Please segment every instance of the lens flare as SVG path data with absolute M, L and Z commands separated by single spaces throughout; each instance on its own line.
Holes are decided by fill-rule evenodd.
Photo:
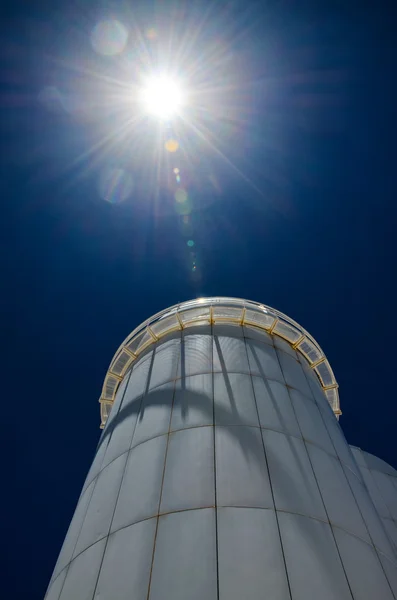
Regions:
M 182 203 L 186 202 L 188 197 L 187 192 L 183 189 L 181 188 L 177 190 L 175 194 L 175 198 L 176 202 L 181 203 Z
M 106 56 L 113 56 L 122 52 L 127 44 L 129 33 L 125 26 L 115 19 L 108 20 L 99 22 L 94 28 L 91 34 L 91 43 L 95 51 L 99 54 Z
M 151 40 L 151 41 L 157 38 L 157 32 L 155 28 L 150 28 L 146 31 L 146 35 L 147 39 Z
M 179 145 L 177 141 L 173 139 L 169 139 L 165 144 L 165 148 L 168 152 L 173 153 L 177 151 L 179 147 Z
M 134 183 L 131 174 L 123 169 L 116 167 L 105 167 L 102 172 L 99 179 L 99 192 L 102 198 L 108 202 L 114 204 L 119 204 L 128 198 L 131 194 L 134 187 Z

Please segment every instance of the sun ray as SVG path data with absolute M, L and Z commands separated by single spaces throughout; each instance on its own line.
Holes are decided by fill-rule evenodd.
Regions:
M 253 189 L 260 195 L 264 196 L 263 191 L 259 188 L 237 167 L 215 144 L 210 138 L 211 134 L 210 130 L 204 126 L 202 126 L 206 131 L 207 136 L 196 126 L 191 121 L 185 120 L 186 125 L 195 131 L 198 136 L 207 143 L 210 148 L 219 156 Z
M 114 148 L 119 140 L 119 135 L 124 131 L 126 134 L 126 129 L 142 121 L 142 116 L 140 115 L 122 124 L 118 129 L 112 130 L 109 134 L 104 136 L 100 140 L 78 156 L 70 163 L 66 165 L 63 171 L 64 174 L 70 172 L 79 165 L 81 165 L 91 157 L 94 157 L 87 170 L 87 171 L 74 174 L 74 178 L 70 180 L 66 187 L 66 189 L 72 185 L 75 185 L 79 179 L 86 175 L 88 171 L 92 171 L 104 157 L 106 155 Z M 103 153 L 99 153 L 102 149 Z

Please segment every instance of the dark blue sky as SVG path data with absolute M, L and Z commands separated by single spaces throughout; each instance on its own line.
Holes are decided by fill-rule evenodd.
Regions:
M 15 1 L 1 6 L 0 40 L 4 60 L 0 69 L 1 144 L 0 187 L 2 203 L 1 235 L 3 346 L 2 430 L 5 537 L 2 544 L 3 597 L 39 599 L 43 596 L 99 437 L 99 395 L 109 360 L 125 336 L 146 317 L 176 302 L 204 295 L 240 296 L 272 305 L 301 323 L 324 348 L 340 386 L 342 426 L 349 441 L 397 465 L 395 388 L 397 176 L 396 129 L 396 23 L 391 3 L 301 2 L 147 2 L 132 9 L 128 3 Z M 127 119 L 128 104 L 119 94 L 149 61 L 156 62 L 192 37 L 197 34 L 180 67 L 186 76 L 190 61 L 199 65 L 189 79 L 203 106 L 191 116 L 199 131 L 178 124 L 158 135 L 155 124 L 145 121 L 136 129 L 125 128 L 109 143 L 96 145 Z M 116 17 L 131 33 L 122 54 L 102 56 L 94 52 L 89 36 L 98 21 Z M 190 202 L 185 216 L 176 213 L 174 198 L 176 186 L 172 169 L 177 165 Z M 98 183 L 111 168 L 123 174 L 113 194 Z M 165 152 L 163 143 L 171 135 L 181 144 L 175 156 Z M 125 202 L 116 202 L 130 180 L 134 187 Z M 155 30 L 155 40 L 144 33 Z

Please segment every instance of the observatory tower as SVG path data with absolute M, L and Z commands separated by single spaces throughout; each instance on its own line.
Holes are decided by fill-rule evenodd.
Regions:
M 397 471 L 380 459 L 347 444 L 338 422 L 340 413 L 338 387 L 327 358 L 311 335 L 287 316 L 262 304 L 234 298 L 209 298 L 187 302 L 160 312 L 135 329 L 119 347 L 107 372 L 100 401 L 102 435 L 48 589 L 47 600 L 397 600 Z

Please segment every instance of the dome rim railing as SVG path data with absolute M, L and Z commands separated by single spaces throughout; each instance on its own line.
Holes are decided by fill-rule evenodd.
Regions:
M 310 368 L 314 370 L 327 399 L 337 418 L 341 415 L 337 382 L 325 354 L 314 338 L 298 323 L 280 311 L 262 303 L 240 298 L 220 297 L 205 297 L 176 304 L 153 315 L 135 328 L 124 340 L 115 353 L 108 368 L 99 400 L 101 407 L 101 429 L 105 426 L 119 386 L 132 363 L 150 346 L 171 332 L 209 323 L 214 324 L 219 323 L 254 327 L 280 337 L 286 341 L 305 358 Z M 187 315 L 200 308 L 209 309 L 208 313 L 191 319 L 183 320 L 182 316 Z M 236 316 L 216 314 L 221 308 L 240 310 L 241 314 L 237 312 Z M 158 323 L 164 322 L 166 318 L 171 319 L 171 325 L 162 330 L 154 329 Z M 252 311 L 258 318 L 262 317 L 262 323 L 246 317 L 252 316 L 246 311 Z M 137 342 L 137 347 L 132 350 L 133 341 Z M 266 315 L 273 320 L 266 323 Z M 291 336 L 300 335 L 294 340 Z M 176 317 L 173 324 L 172 317 Z

